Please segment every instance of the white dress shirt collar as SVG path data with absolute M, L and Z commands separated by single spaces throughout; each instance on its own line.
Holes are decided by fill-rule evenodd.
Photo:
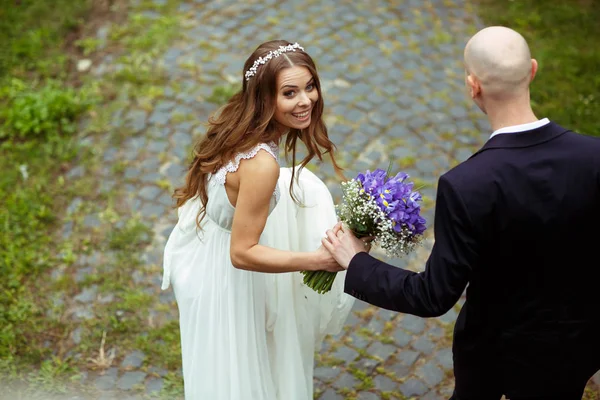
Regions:
M 522 132 L 530 130 L 536 129 L 549 123 L 550 122 L 548 118 L 545 118 L 534 122 L 523 124 L 512 126 L 501 128 L 493 132 L 490 137 L 491 138 L 496 135 L 501 134 Z

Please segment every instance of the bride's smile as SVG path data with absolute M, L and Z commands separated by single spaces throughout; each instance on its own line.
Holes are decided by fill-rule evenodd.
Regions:
M 279 74 L 277 81 L 278 92 L 277 95 L 277 103 L 274 118 L 278 123 L 288 129 L 305 129 L 310 126 L 312 118 L 312 111 L 319 98 L 319 93 L 315 86 L 314 80 L 310 72 L 306 67 L 294 66 L 294 67 L 283 69 Z

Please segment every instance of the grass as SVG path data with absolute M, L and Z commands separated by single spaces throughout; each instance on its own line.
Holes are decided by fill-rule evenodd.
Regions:
M 52 348 L 43 344 L 64 333 L 62 321 L 46 319 L 47 291 L 40 287 L 39 282 L 49 268 L 63 262 L 55 249 L 57 244 L 49 233 L 53 231 L 59 218 L 59 210 L 67 203 L 70 191 L 59 173 L 74 161 L 79 152 L 79 147 L 73 135 L 77 118 L 86 112 L 98 98 L 91 85 L 75 89 L 64 84 L 68 59 L 64 50 L 66 37 L 77 30 L 92 3 L 84 1 L 57 0 L 53 2 L 0 0 L 0 41 L 4 45 L 0 60 L 0 199 L 0 274 L 5 282 L 0 297 L 0 373 L 10 376 L 28 373 L 26 366 L 37 366 L 41 368 L 31 380 L 33 384 L 50 382 L 55 372 L 64 372 L 71 369 L 59 359 L 52 357 Z
M 82 137 L 111 133 L 107 143 L 117 142 L 129 133 L 109 125 L 110 115 L 122 106 L 123 100 L 136 99 L 141 103 L 148 98 L 162 96 L 155 88 L 162 87 L 162 68 L 152 60 L 163 47 L 177 38 L 178 24 L 168 11 L 177 1 L 168 1 L 163 6 L 141 1 L 139 8 L 130 11 L 121 1 L 85 0 L 0 0 L 0 42 L 4 44 L 0 58 L 0 201 L 0 272 L 4 282 L 0 295 L 0 385 L 4 390 L 0 398 L 29 398 L 36 390 L 51 393 L 79 390 L 80 370 L 99 371 L 115 365 L 133 348 L 145 351 L 149 365 L 162 365 L 175 372 L 180 364 L 178 326 L 153 323 L 149 311 L 157 300 L 132 281 L 132 274 L 142 268 L 141 254 L 154 235 L 145 222 L 115 206 L 124 197 L 116 190 L 99 194 L 89 175 L 103 168 L 116 174 L 123 173 L 118 163 L 113 167 L 101 163 L 102 149 L 83 144 Z M 106 8 L 110 3 L 112 11 L 100 10 L 105 15 L 126 20 L 115 28 L 104 46 L 117 54 L 117 63 L 123 66 L 101 81 L 74 73 L 72 66 L 83 56 L 97 60 L 101 42 L 85 32 L 95 23 L 100 5 Z M 113 295 L 115 301 L 91 305 L 92 318 L 77 321 L 70 317 L 74 295 L 94 287 L 99 297 Z M 164 393 L 169 399 L 178 396 L 182 385 L 180 376 L 174 373 L 167 376 Z M 103 259 L 79 280 L 74 277 L 85 265 L 83 259 L 99 253 Z M 86 230 L 80 228 L 87 214 L 99 216 L 98 226 Z M 69 216 L 64 211 L 77 198 L 82 205 Z M 68 177 L 73 167 L 84 168 L 85 173 L 78 178 Z M 61 231 L 64 224 L 72 224 L 72 235 L 62 237 Z M 160 15 L 150 23 L 147 11 Z M 71 340 L 74 331 L 79 331 L 79 341 Z M 51 272 L 63 271 L 53 278 Z
M 592 0 L 563 1 L 559 0 L 502 1 L 494 0 L 474 0 L 477 5 L 477 11 L 486 25 L 501 25 L 509 27 L 521 33 L 528 41 L 532 54 L 539 64 L 539 70 L 531 88 L 534 110 L 539 117 L 547 117 L 564 126 L 583 134 L 600 136 L 600 60 L 600 47 L 597 42 L 600 35 L 600 2 Z
M 91 0 L 57 0 L 53 1 L 45 0 L 0 0 L 0 39 L 3 44 L 3 51 L 0 60 L 0 77 L 14 75 L 23 77 L 32 74 L 46 76 L 60 76 L 64 77 L 68 60 L 63 48 L 65 38 L 79 29 L 91 6 Z

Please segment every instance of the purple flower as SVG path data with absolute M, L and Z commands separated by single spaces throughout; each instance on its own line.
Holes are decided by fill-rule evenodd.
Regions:
M 378 188 L 383 186 L 385 184 L 386 174 L 384 170 L 378 169 L 373 172 L 368 171 L 364 174 L 359 174 L 356 179 L 362 184 L 364 190 L 369 194 L 374 195 Z
M 412 190 L 415 183 L 408 181 L 409 175 L 404 172 L 397 173 L 394 177 L 388 178 L 385 171 L 381 169 L 376 169 L 375 171 L 358 174 L 356 180 L 360 182 L 365 192 L 372 196 L 378 206 L 392 222 L 394 231 L 400 232 L 404 229 L 408 229 L 410 233 L 414 235 L 423 233 L 426 229 L 426 221 L 420 214 L 420 206 L 419 202 L 423 200 L 420 193 Z

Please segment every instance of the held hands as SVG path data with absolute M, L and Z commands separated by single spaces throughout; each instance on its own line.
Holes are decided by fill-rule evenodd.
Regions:
M 323 246 L 333 257 L 343 269 L 347 269 L 353 257 L 360 252 L 369 252 L 371 248 L 371 244 L 372 238 L 366 238 L 358 239 L 348 228 L 344 229 L 343 224 L 339 222 L 331 229 L 326 232 L 326 237 L 321 240 Z
M 317 261 L 315 270 L 320 270 L 330 272 L 339 272 L 345 270 L 338 263 L 331 253 L 327 250 L 321 245 L 316 251 Z

